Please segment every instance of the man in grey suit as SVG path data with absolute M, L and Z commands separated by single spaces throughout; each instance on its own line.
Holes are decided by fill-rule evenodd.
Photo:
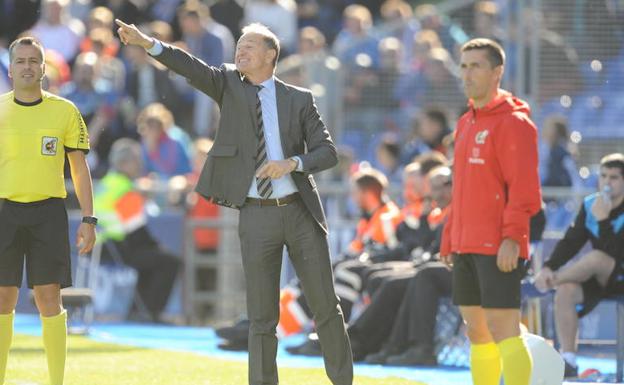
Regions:
M 117 20 L 118 32 L 123 43 L 142 46 L 158 61 L 186 78 L 195 87 L 213 98 L 221 109 L 220 127 L 196 188 L 200 194 L 216 203 L 240 209 L 239 232 L 247 289 L 247 305 L 250 322 L 249 341 L 249 385 L 278 385 L 276 360 L 277 343 L 276 332 L 279 316 L 279 284 L 283 246 L 286 245 L 314 318 L 322 347 L 327 375 L 334 385 L 351 385 L 353 378 L 352 355 L 341 309 L 334 291 L 327 237 L 327 225 L 314 179 L 311 174 L 333 167 L 337 162 L 336 152 L 327 129 L 319 115 L 310 91 L 285 84 L 273 75 L 279 52 L 279 41 L 269 29 L 259 24 L 252 24 L 244 28 L 236 48 L 235 65 L 225 64 L 218 68 L 207 65 L 190 54 L 145 35 L 134 26 Z

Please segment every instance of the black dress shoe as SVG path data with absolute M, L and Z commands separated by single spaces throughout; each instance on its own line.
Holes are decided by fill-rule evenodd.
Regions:
M 218 344 L 218 348 L 222 350 L 229 351 L 247 351 L 248 349 L 248 345 L 247 340 L 244 341 L 228 340 Z
M 573 378 L 577 378 L 578 376 L 578 366 L 574 366 L 564 360 L 565 365 L 564 374 L 564 378 L 568 379 Z
M 437 358 L 433 353 L 431 348 L 420 346 L 415 347 L 411 347 L 401 354 L 388 357 L 386 361 L 387 365 L 404 366 L 437 366 Z
M 383 349 L 378 352 L 367 355 L 364 360 L 368 364 L 372 364 L 381 365 L 386 364 L 387 359 L 391 356 L 396 355 L 400 355 L 401 351 L 397 349 L 390 350 L 388 349 Z
M 247 341 L 249 332 L 250 323 L 248 319 L 243 319 L 231 326 L 223 327 L 215 330 L 216 335 L 222 338 L 227 340 L 242 341 Z
M 320 342 L 317 340 L 308 339 L 307 341 L 300 345 L 288 347 L 286 349 L 289 353 L 294 355 L 315 356 L 321 356 L 322 354 Z

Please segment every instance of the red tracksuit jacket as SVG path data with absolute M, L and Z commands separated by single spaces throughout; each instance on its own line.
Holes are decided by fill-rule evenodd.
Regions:
M 442 240 L 441 255 L 469 253 L 496 255 L 502 239 L 510 238 L 519 242 L 521 258 L 528 258 L 529 218 L 540 210 L 541 194 L 538 174 L 537 133 L 536 127 L 529 117 L 529 104 L 500 89 L 497 96 L 485 107 L 476 110 L 470 104 L 470 110 L 461 117 L 457 124 L 453 173 L 453 195 L 450 218 L 445 225 Z

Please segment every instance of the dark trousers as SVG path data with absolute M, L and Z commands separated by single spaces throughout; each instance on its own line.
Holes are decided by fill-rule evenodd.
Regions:
M 414 346 L 421 345 L 433 348 L 434 342 L 434 334 L 439 301 L 440 297 L 450 297 L 452 285 L 452 275 L 449 267 L 440 262 L 428 262 L 417 267 L 417 273 L 409 282 L 393 328 L 388 342 L 390 346 L 399 350 Z
M 278 376 L 276 362 L 277 345 L 276 330 L 279 319 L 279 306 L 280 276 L 283 245 L 287 246 L 290 257 L 313 315 L 321 346 L 327 375 L 334 385 L 352 385 L 353 373 L 351 348 L 344 324 L 343 315 L 333 285 L 333 279 L 327 237 L 300 200 L 285 206 L 261 206 L 246 204 L 240 209 L 239 232 L 247 290 L 247 309 L 250 322 L 249 341 L 249 385 L 278 385 Z
M 384 275 L 376 275 L 375 280 L 381 281 L 376 291 L 371 300 L 371 303 L 349 328 L 349 333 L 354 342 L 354 347 L 359 348 L 358 356 L 362 356 L 366 354 L 378 351 L 391 333 L 393 326 L 393 322 L 401 304 L 409 282 L 414 274 L 413 270 L 399 272 L 390 270 L 386 270 Z
M 157 320 L 166 306 L 181 265 L 181 260 L 167 251 L 161 248 L 158 244 L 151 242 L 145 242 L 137 243 L 133 241 L 129 242 L 126 241 L 114 243 L 123 263 L 133 268 L 137 271 L 138 278 L 136 288 L 136 295 L 153 319 Z M 134 301 L 133 308 L 136 308 L 137 301 Z

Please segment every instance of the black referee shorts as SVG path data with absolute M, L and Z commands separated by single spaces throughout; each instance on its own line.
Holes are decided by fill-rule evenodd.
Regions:
M 60 284 L 62 288 L 71 286 L 71 264 L 67 214 L 63 198 L 51 198 L 42 201 L 27 203 L 21 203 L 0 199 L 0 286 L 9 286 L 20 287 L 22 283 L 24 259 L 26 264 L 28 287 L 50 284 Z
M 520 259 L 517 268 L 510 272 L 503 272 L 498 269 L 496 262 L 496 256 L 490 255 L 468 254 L 454 255 L 452 272 L 453 286 L 453 301 L 456 306 L 480 306 L 484 308 L 519 308 L 521 303 L 521 281 L 525 276 L 527 268 L 527 261 Z

